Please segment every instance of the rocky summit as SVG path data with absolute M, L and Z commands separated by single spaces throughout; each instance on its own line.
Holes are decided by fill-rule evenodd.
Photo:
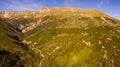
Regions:
M 16 11 L 0 12 L 0 67 L 120 67 L 120 20 L 114 18 L 106 14 L 99 10 L 85 9 L 76 8 L 68 7 L 63 7 L 49 8 L 43 7 L 35 11 L 26 10 L 24 11 Z

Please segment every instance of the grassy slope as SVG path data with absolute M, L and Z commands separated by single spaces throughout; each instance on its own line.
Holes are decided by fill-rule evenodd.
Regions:
M 46 67 L 53 66 L 69 66 L 67 67 L 76 66 L 83 66 L 83 67 L 87 65 L 89 66 L 89 65 L 94 67 L 99 66 L 110 66 L 112 65 L 119 66 L 119 62 L 120 55 L 119 57 L 120 51 L 119 52 L 120 46 L 120 34 L 115 30 L 119 28 L 117 28 L 106 26 L 104 27 L 99 27 L 83 30 L 74 28 L 70 29 L 60 28 L 62 29 L 52 29 L 43 31 L 33 35 L 33 36 L 27 38 L 28 41 L 32 41 L 32 46 L 35 42 L 36 43 L 38 44 L 34 45 L 35 48 L 40 49 L 44 52 L 45 56 L 46 56 L 43 63 L 43 66 L 46 65 Z M 61 58 L 61 57 L 65 59 L 59 59 L 59 57 Z M 113 63 L 112 64 L 112 59 L 115 62 Z M 63 62 L 64 60 L 64 64 Z
M 29 45 L 42 51 L 45 57 L 43 59 L 41 66 L 44 67 L 100 67 L 104 66 L 108 67 L 109 66 L 113 66 L 118 67 L 120 62 L 119 60 L 120 56 L 119 57 L 120 41 L 120 34 L 118 31 L 120 30 L 119 26 L 117 26 L 119 22 L 118 21 L 111 18 L 105 17 L 105 18 L 110 20 L 103 24 L 101 23 L 106 21 L 101 20 L 99 16 L 97 16 L 92 19 L 91 19 L 87 17 L 81 17 L 83 18 L 76 17 L 76 19 L 74 19 L 76 15 L 73 16 L 74 13 L 73 14 L 69 13 L 68 14 L 68 15 L 59 15 L 56 16 L 56 13 L 52 15 L 54 16 L 49 16 L 43 17 L 44 20 L 48 22 L 48 23 L 37 28 L 25 34 L 28 35 L 25 39 L 26 41 L 31 42 Z M 70 15 L 69 16 L 71 17 L 64 17 L 66 16 Z M 73 24 L 70 23 L 74 22 L 73 23 Z M 70 16 L 71 14 L 72 16 Z M 62 19 L 63 18 L 65 19 Z

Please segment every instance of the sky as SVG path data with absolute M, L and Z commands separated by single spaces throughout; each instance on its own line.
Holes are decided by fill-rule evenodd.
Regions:
M 61 7 L 66 6 L 80 8 L 92 9 L 96 9 L 100 10 L 109 15 L 118 19 L 120 19 L 120 0 L 0 0 L 0 11 L 14 11 L 29 10 L 37 10 L 41 8 L 42 7 L 47 7 L 51 8 L 56 7 Z

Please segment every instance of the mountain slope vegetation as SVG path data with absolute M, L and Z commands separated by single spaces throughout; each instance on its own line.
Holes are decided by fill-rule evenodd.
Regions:
M 83 9 L 67 7 L 61 7 L 57 8 L 42 8 L 36 11 L 31 11 L 11 12 L 1 12 L 0 15 L 2 19 L 0 24 L 0 34 L 1 32 L 0 41 L 0 65 L 3 66 L 5 64 L 11 67 L 15 66 L 22 67 L 119 67 L 120 65 L 120 21 L 107 15 L 102 12 L 98 10 Z M 13 62 L 7 62 L 7 60 L 11 61 Z

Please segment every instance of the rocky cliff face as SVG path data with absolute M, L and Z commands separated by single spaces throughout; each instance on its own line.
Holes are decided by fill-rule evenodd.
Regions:
M 0 13 L 0 17 L 8 19 L 5 21 L 7 21 L 12 24 L 16 26 L 17 27 L 22 30 L 23 33 L 27 32 L 36 28 L 42 25 L 47 24 L 48 21 L 53 21 L 51 20 L 47 20 L 46 22 L 45 18 L 51 17 L 55 17 L 62 21 L 64 20 L 68 20 L 66 21 L 70 22 L 65 24 L 76 24 L 77 22 L 74 21 L 82 19 L 87 19 L 87 18 L 91 20 L 89 21 L 96 19 L 102 20 L 101 21 L 101 23 L 97 24 L 96 22 L 95 25 L 97 25 L 106 24 L 107 22 L 111 22 L 111 17 L 105 14 L 98 10 L 82 9 L 76 8 L 66 7 L 62 7 L 60 8 L 42 8 L 36 11 L 31 11 L 25 10 L 27 11 L 12 12 L 13 11 L 9 12 L 2 12 Z M 85 20 L 81 20 L 81 21 L 78 21 L 82 23 L 82 21 L 84 22 L 82 25 L 81 23 L 81 25 L 86 26 L 88 25 L 83 21 Z M 80 25 L 80 24 L 79 22 L 78 24 Z M 75 25 L 76 27 L 78 26 L 76 25 Z M 108 23 L 110 24 L 112 23 Z

